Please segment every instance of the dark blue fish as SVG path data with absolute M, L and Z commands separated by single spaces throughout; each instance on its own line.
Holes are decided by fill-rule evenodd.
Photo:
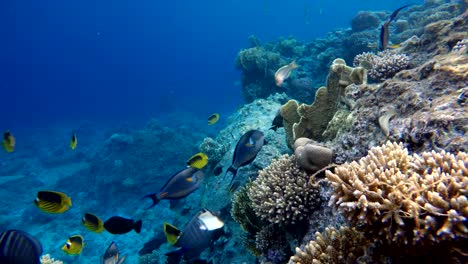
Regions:
M 161 189 L 158 193 L 154 193 L 144 196 L 144 198 L 148 197 L 152 199 L 153 203 L 149 208 L 150 208 L 157 204 L 160 200 L 165 199 L 180 199 L 186 197 L 198 188 L 204 176 L 203 172 L 195 168 L 189 167 L 185 169 L 178 172 L 171 177 Z
M 179 230 L 175 227 L 166 223 L 164 228 L 168 241 L 175 241 L 174 246 L 179 247 L 178 250 L 166 253 L 166 256 L 168 256 L 167 263 L 172 264 L 179 264 L 183 256 L 186 261 L 201 261 L 199 260 L 195 260 L 216 238 L 224 224 L 220 219 L 207 210 L 200 210 L 191 220 L 182 231 Z
M 104 223 L 104 227 L 109 233 L 114 234 L 124 234 L 129 232 L 133 230 L 137 233 L 141 233 L 142 224 L 142 220 L 134 221 L 133 219 L 129 219 L 118 216 L 114 216 L 105 221 Z
M 42 247 L 39 241 L 27 233 L 19 230 L 9 230 L 0 234 L 0 263 L 5 264 L 40 264 L 40 257 L 43 251 Z
M 379 48 L 380 50 L 384 50 L 387 48 L 389 41 L 389 26 L 391 22 L 395 20 L 398 14 L 402 9 L 412 5 L 414 4 L 409 4 L 404 6 L 403 6 L 395 10 L 390 16 L 384 23 L 381 27 L 380 31 L 379 44 Z
M 231 184 L 237 174 L 237 170 L 241 167 L 249 164 L 254 161 L 258 153 L 261 149 L 265 143 L 264 133 L 258 130 L 251 130 L 242 135 L 237 144 L 234 152 L 232 165 L 227 169 L 225 176 L 229 173 L 233 174 L 230 184 Z

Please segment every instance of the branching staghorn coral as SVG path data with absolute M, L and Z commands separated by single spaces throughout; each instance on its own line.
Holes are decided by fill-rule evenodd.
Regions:
M 354 59 L 353 65 L 356 67 L 360 66 L 368 70 L 368 76 L 372 79 L 378 81 L 383 81 L 387 79 L 392 78 L 396 73 L 409 67 L 409 57 L 404 54 L 395 54 L 388 50 L 375 54 L 371 52 L 365 52 L 356 56 Z
M 267 167 L 259 172 L 259 176 L 252 183 L 247 190 L 247 194 L 252 202 L 252 207 L 258 217 L 266 221 L 277 224 L 282 225 L 294 224 L 298 221 L 305 219 L 310 211 L 320 203 L 319 190 L 317 186 L 312 184 L 313 180 L 309 182 L 309 175 L 298 166 L 294 155 L 290 156 L 284 155 L 275 160 Z
M 327 227 L 323 234 L 316 232 L 316 239 L 312 241 L 302 250 L 296 246 L 296 254 L 290 258 L 289 264 L 325 264 L 332 263 L 336 264 L 343 263 L 357 263 L 357 258 L 361 256 L 365 253 L 365 248 L 368 243 L 362 234 L 354 229 L 347 227 L 341 227 L 339 231 L 332 227 L 330 228 Z
M 365 157 L 356 162 L 346 163 L 335 168 L 335 172 L 326 171 L 326 175 L 334 190 L 329 203 L 343 213 L 354 226 L 362 227 L 365 232 L 386 241 L 390 241 L 400 245 L 423 245 L 446 241 L 453 241 L 459 238 L 468 238 L 468 201 L 466 196 L 468 192 L 468 155 L 464 152 L 460 152 L 456 155 L 444 151 L 438 152 L 425 152 L 419 155 L 409 155 L 407 150 L 400 144 L 387 142 L 384 146 L 372 148 Z

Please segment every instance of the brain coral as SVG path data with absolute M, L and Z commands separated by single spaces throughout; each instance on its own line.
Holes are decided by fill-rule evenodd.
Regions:
M 275 160 L 267 167 L 259 172 L 259 176 L 252 184 L 248 191 L 248 196 L 252 202 L 252 206 L 256 214 L 264 220 L 281 225 L 294 224 L 298 221 L 305 219 L 310 211 L 319 204 L 319 191 L 317 187 L 309 182 L 309 175 L 298 166 L 294 155 L 290 156 L 284 155 Z
M 326 170 L 326 175 L 332 184 L 334 190 L 329 203 L 343 213 L 353 225 L 363 227 L 367 233 L 380 238 L 401 245 L 415 245 L 430 244 L 443 241 L 453 241 L 458 238 L 468 238 L 468 201 L 466 196 L 468 192 L 468 153 L 460 152 L 456 155 L 443 151 L 409 155 L 407 150 L 400 144 L 387 142 L 384 146 L 372 148 L 365 157 L 356 162 L 346 163 L 337 167 L 334 173 Z
M 326 228 L 324 234 L 317 232 L 315 241 L 310 241 L 308 245 L 305 246 L 304 251 L 299 248 L 296 248 L 296 254 L 290 258 L 290 264 L 315 264 L 336 263 L 334 264 L 343 263 L 357 263 L 357 258 L 363 255 L 365 246 L 367 243 L 363 235 L 355 230 L 348 227 L 341 227 L 339 231 L 334 228 Z

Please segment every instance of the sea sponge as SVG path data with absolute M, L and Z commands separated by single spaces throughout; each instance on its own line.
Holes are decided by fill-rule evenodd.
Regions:
M 409 67 L 409 57 L 405 54 L 395 54 L 389 50 L 385 50 L 385 51 L 375 54 L 372 52 L 365 52 L 356 56 L 354 59 L 353 64 L 356 67 L 360 66 L 367 69 L 369 78 L 376 81 L 383 81 L 387 79 L 391 78 L 397 73 Z
M 468 153 L 460 152 L 455 155 L 444 151 L 438 152 L 433 151 L 420 154 L 409 155 L 408 150 L 404 148 L 402 144 L 387 142 L 384 146 L 371 148 L 366 157 L 361 158 L 358 162 L 345 163 L 335 168 L 335 172 L 326 171 L 326 176 L 334 188 L 329 204 L 338 208 L 354 226 L 360 226 L 369 234 L 385 241 L 389 241 L 398 245 L 426 245 L 444 241 L 450 241 L 468 237 L 468 200 L 466 196 L 468 192 Z
M 309 183 L 309 175 L 299 167 L 294 156 L 283 155 L 277 159 L 273 160 L 271 164 L 259 172 L 259 176 L 252 183 L 248 189 L 247 193 L 252 203 L 252 207 L 256 214 L 262 219 L 271 223 L 282 225 L 294 224 L 306 218 L 313 208 L 315 208 L 320 202 L 318 186 L 314 185 L 312 179 Z
M 338 230 L 332 227 L 330 228 L 327 227 L 323 233 L 316 232 L 316 241 L 310 241 L 308 245 L 305 246 L 304 251 L 297 247 L 296 248 L 296 255 L 291 257 L 289 263 L 292 264 L 325 264 L 332 263 L 336 264 L 343 263 L 357 263 L 357 258 L 365 254 L 365 248 L 368 243 L 361 233 L 352 228 L 346 227 L 342 227 Z
M 294 153 L 297 158 L 297 162 L 301 168 L 309 172 L 315 172 L 323 168 L 329 164 L 332 160 L 333 152 L 331 149 L 318 145 L 314 141 L 307 138 L 297 138 L 294 144 Z

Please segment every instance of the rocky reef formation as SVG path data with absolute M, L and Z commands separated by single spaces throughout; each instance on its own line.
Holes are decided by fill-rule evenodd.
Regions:
M 392 11 L 361 11 L 351 20 L 351 28 L 337 30 L 328 34 L 326 38 L 316 39 L 307 43 L 291 38 L 284 38 L 274 42 L 263 43 L 254 36 L 250 37 L 251 47 L 241 50 L 236 59 L 236 67 L 242 71 L 241 81 L 243 94 L 246 101 L 250 102 L 258 98 L 265 98 L 272 94 L 279 92 L 285 92 L 290 99 L 296 99 L 303 103 L 312 103 L 316 89 L 323 84 L 329 67 L 332 61 L 337 58 L 342 58 L 350 65 L 353 61 L 355 56 L 364 52 L 370 52 L 377 53 L 380 30 L 380 26 L 390 15 Z M 394 44 L 401 44 L 409 41 L 415 43 L 412 48 L 423 50 L 419 45 L 423 34 L 427 33 L 426 26 L 437 21 L 451 19 L 464 12 L 466 8 L 463 3 L 428 1 L 421 5 L 415 5 L 403 10 L 398 14 L 398 20 L 391 24 L 390 42 Z M 409 54 L 403 54 L 407 49 L 396 49 L 393 56 L 387 56 L 379 60 L 369 77 L 376 81 L 381 81 L 404 68 L 419 66 L 423 60 L 414 58 Z M 277 87 L 274 82 L 274 73 L 278 68 L 291 62 L 295 59 L 300 66 L 286 82 L 285 87 Z M 392 69 L 393 74 L 386 74 L 385 69 Z
M 255 181 L 268 182 L 261 176 L 242 191 L 247 193 L 244 203 L 250 203 L 249 212 L 263 225 L 247 232 L 254 238 L 271 238 L 271 234 L 289 237 L 289 242 L 297 241 L 296 255 L 289 259 L 291 263 L 384 263 L 395 261 L 409 261 L 413 258 L 447 260 L 466 262 L 466 249 L 468 232 L 466 204 L 468 167 L 466 156 L 468 141 L 468 110 L 466 102 L 466 83 L 468 68 L 467 31 L 468 11 L 456 9 L 453 4 L 442 3 L 436 4 L 428 1 L 422 6 L 415 6 L 401 13 L 401 19 L 395 23 L 394 43 L 401 40 L 399 47 L 383 53 L 362 55 L 356 59 L 356 68 L 347 66 L 342 59 L 332 59 L 326 86 L 316 91 L 313 105 L 308 105 L 292 99 L 282 105 L 280 112 L 283 119 L 285 140 L 289 148 L 293 149 L 295 140 L 302 137 L 332 151 L 334 164 L 329 165 L 325 180 L 320 178 L 324 171 L 309 172 L 311 182 L 318 181 L 319 198 L 337 210 L 331 210 L 319 203 L 314 210 L 303 215 L 304 221 L 295 226 L 297 233 L 278 228 L 268 231 L 265 226 L 276 224 L 274 219 L 287 219 L 289 213 L 276 207 L 266 208 L 273 203 L 267 197 L 260 214 L 256 214 L 256 198 L 248 193 L 266 193 L 273 188 L 269 184 L 255 185 Z M 352 35 L 362 36 L 389 14 L 361 13 L 353 23 Z M 270 252 L 254 241 L 254 251 L 262 263 L 274 262 Z M 429 5 L 438 12 L 417 20 L 411 13 L 428 14 Z M 370 20 L 368 25 L 360 26 L 359 19 Z M 276 248 L 278 256 L 289 250 Z M 245 223 L 249 222 L 238 215 L 236 221 Z M 339 228 L 346 236 L 356 238 L 345 241 Z M 280 169 L 276 161 L 270 165 Z M 368 73 L 373 82 L 366 82 Z M 354 52 L 353 57 L 365 50 Z M 448 17 L 447 11 L 455 8 Z M 283 172 L 287 175 L 288 170 L 285 166 Z M 294 96 L 286 92 L 289 98 Z

